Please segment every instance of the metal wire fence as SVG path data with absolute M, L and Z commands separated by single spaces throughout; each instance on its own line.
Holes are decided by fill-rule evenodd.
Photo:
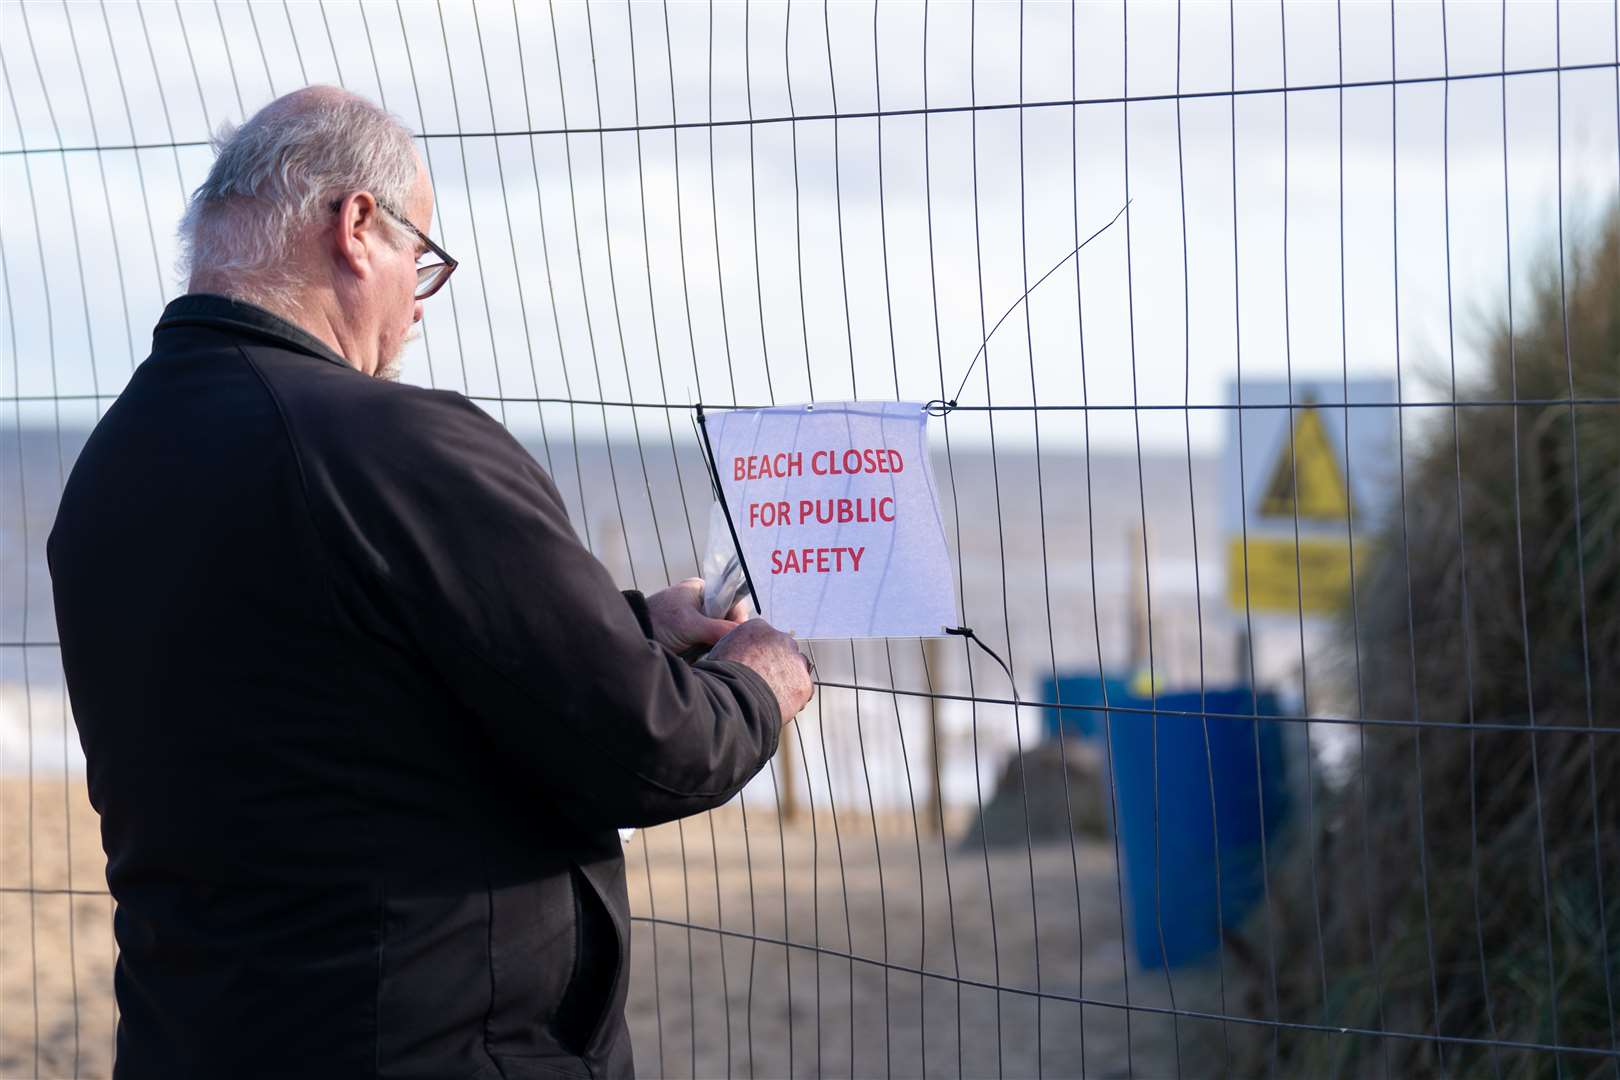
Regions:
M 962 641 L 815 643 L 819 691 L 771 766 L 731 806 L 628 841 L 636 933 L 630 1015 L 640 1070 L 653 1075 L 1182 1075 L 1270 1073 L 1620 1075 L 1616 1022 L 1620 604 L 1620 277 L 1612 205 L 1620 178 L 1620 4 L 920 4 L 96 3 L 6 2 L 0 12 L 4 456 L 0 642 L 0 1070 L 9 1075 L 107 1075 L 115 1050 L 112 911 L 55 639 L 43 542 L 76 450 L 144 353 L 143 330 L 175 294 L 173 222 L 210 163 L 209 132 L 299 85 L 330 82 L 375 98 L 416 129 L 438 198 L 431 232 L 464 266 L 429 310 L 405 378 L 466 393 L 510 428 L 556 478 L 584 540 L 626 586 L 653 588 L 696 571 L 710 496 L 693 410 L 858 397 L 938 401 L 934 440 L 962 619 L 1007 659 L 1007 673 Z M 1307 560 L 1321 529 L 1301 511 L 1308 415 L 1336 425 L 1346 491 L 1342 603 L 1316 608 Z M 1261 601 L 1248 493 L 1276 454 L 1261 432 L 1286 432 L 1282 610 Z M 1264 821 L 1256 853 L 1223 848 L 1216 734 L 1231 725 L 1253 744 L 1250 798 Z M 1155 963 L 1186 911 L 1214 896 L 1218 947 L 1193 965 Z M 1195 859 L 1166 807 L 1175 797 L 1208 805 L 1214 862 Z M 1150 796 L 1133 802 L 1118 748 L 1145 730 Z M 1220 853 L 1258 863 L 1245 917 L 1219 910 L 1238 872 Z M 1148 862 L 1120 839 L 1134 807 L 1147 807 Z M 1361 459 L 1353 427 L 1388 435 Z M 1074 696 L 1072 673 L 1101 684 L 1101 698 Z M 1190 775 L 1160 762 L 1192 747 Z

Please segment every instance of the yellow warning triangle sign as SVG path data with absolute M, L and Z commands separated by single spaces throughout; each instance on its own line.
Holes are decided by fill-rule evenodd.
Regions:
M 1318 410 L 1312 406 L 1300 410 L 1290 439 L 1284 441 L 1261 497 L 1259 511 L 1262 516 L 1322 520 L 1345 520 L 1351 515 L 1351 501 L 1346 478 Z

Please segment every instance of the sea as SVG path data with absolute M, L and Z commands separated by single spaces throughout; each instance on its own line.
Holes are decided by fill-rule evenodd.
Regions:
M 1245 672 L 1251 625 L 1225 605 L 1219 457 L 1205 453 L 1035 447 L 943 439 L 935 430 L 930 451 L 954 574 L 939 587 L 953 590 L 962 621 L 1011 668 L 1012 681 L 989 656 L 961 639 L 815 642 L 812 646 L 822 689 L 801 720 L 797 745 L 825 768 L 796 778 L 822 797 L 898 803 L 928 751 L 927 732 L 937 730 L 943 767 L 940 783 L 946 801 L 971 799 L 975 781 L 992 782 L 1013 754 L 1043 737 L 1053 715 L 1034 704 L 1049 698 L 1052 675 L 1105 671 L 1165 690 L 1232 684 Z M 61 670 L 45 549 L 62 485 L 90 433 L 90 424 L 0 424 L 0 752 L 0 773 L 78 771 L 83 766 Z M 575 426 L 516 432 L 562 491 L 577 531 L 622 587 L 650 591 L 696 573 L 705 545 L 712 493 L 702 452 L 691 432 L 660 422 L 608 440 L 575 437 Z M 1301 663 L 1295 634 L 1282 633 L 1256 655 L 1262 671 L 1285 691 Z

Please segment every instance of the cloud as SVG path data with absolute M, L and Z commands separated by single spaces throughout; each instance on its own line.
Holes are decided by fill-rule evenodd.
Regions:
M 1520 252 L 1584 208 L 1613 198 L 1617 177 L 1613 67 L 1564 74 L 1508 78 L 1506 140 L 1499 78 L 1402 87 L 1393 119 L 1388 86 L 1292 93 L 1272 94 L 1003 110 L 884 118 L 861 119 L 645 132 L 629 133 L 427 139 L 439 197 L 435 231 L 466 265 L 429 307 L 426 342 L 408 353 L 405 377 L 484 395 L 666 400 L 792 400 L 809 396 L 934 397 L 957 380 L 990 326 L 1026 288 L 1125 202 L 1128 121 L 1130 217 L 1053 278 L 997 334 L 969 393 L 996 403 L 1218 402 L 1235 371 L 1337 370 L 1376 375 L 1450 347 L 1449 310 L 1491 309 L 1506 289 L 1508 232 Z M 1565 8 L 1561 56 L 1544 6 L 1509 6 L 1505 58 L 1498 10 L 1453 6 L 1443 31 L 1435 8 L 1396 8 L 1392 57 L 1389 12 L 1313 5 L 1023 7 L 977 5 L 844 5 L 431 6 L 336 4 L 32 8 L 1 11 L 9 106 L 4 148 L 202 140 L 216 123 L 305 81 L 344 81 L 430 133 L 508 131 L 788 115 L 807 114 L 889 109 L 1118 97 L 1147 95 L 1275 86 L 1292 84 L 1363 80 L 1608 61 L 1606 10 Z M 165 298 L 174 296 L 172 229 L 184 193 L 207 169 L 206 148 L 158 149 L 0 158 L 7 199 L 0 239 L 11 293 L 0 383 L 7 394 L 115 393 Z M 1079 439 L 1075 415 L 1061 414 L 1044 438 Z M 1198 415 L 1195 438 L 1213 446 L 1220 424 Z M 1006 431 L 1029 437 L 1031 417 L 1007 413 Z

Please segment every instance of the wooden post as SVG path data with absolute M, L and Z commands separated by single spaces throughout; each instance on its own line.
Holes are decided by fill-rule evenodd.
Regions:
M 929 788 L 926 803 L 926 828 L 936 836 L 942 831 L 942 809 L 941 750 L 939 730 L 939 701 L 932 696 L 928 698 L 928 730 Z M 943 682 L 944 639 L 930 638 L 923 642 L 925 671 L 929 691 L 932 695 Z
M 1128 673 L 1133 679 L 1138 670 L 1146 671 L 1152 662 L 1148 645 L 1150 612 L 1148 608 L 1145 579 L 1147 554 L 1144 536 L 1140 525 L 1132 525 L 1128 531 L 1127 545 L 1131 560 L 1131 583 L 1128 608 L 1128 641 L 1130 652 L 1128 659 Z
M 798 801 L 794 763 L 796 736 L 784 728 L 780 742 L 778 757 L 781 765 L 781 811 L 784 821 L 792 822 L 796 820 L 798 815 Z

